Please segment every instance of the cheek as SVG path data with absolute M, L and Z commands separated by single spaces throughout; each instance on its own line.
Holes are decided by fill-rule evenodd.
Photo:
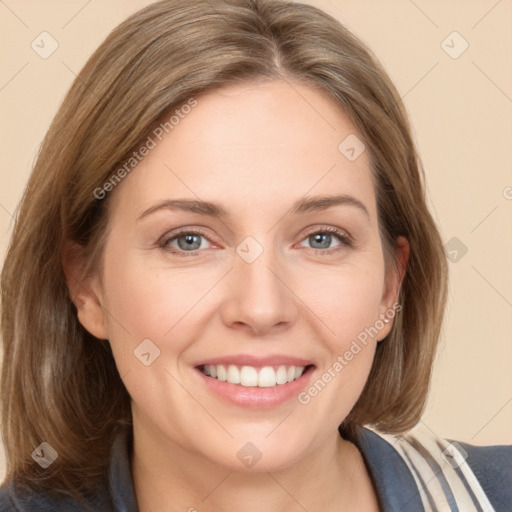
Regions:
M 333 270 L 316 273 L 315 278 L 306 279 L 298 294 L 303 299 L 318 318 L 315 331 L 321 330 L 323 336 L 319 339 L 322 346 L 322 363 L 315 380 L 298 398 L 300 403 L 313 414 L 319 417 L 329 418 L 333 425 L 338 424 L 347 416 L 359 397 L 367 380 L 373 361 L 379 333 L 378 313 L 382 295 L 384 281 L 382 264 L 376 259 L 370 263 L 362 261 Z
M 161 422 L 167 423 L 165 412 L 186 409 L 188 397 L 172 377 L 180 378 L 176 372 L 176 363 L 193 338 L 193 306 L 204 293 L 205 281 L 196 277 L 196 283 L 188 274 L 146 266 L 144 260 L 127 254 L 122 256 L 114 251 L 105 259 L 104 280 L 109 339 L 118 371 L 137 408 L 144 411 L 144 415 L 155 418 L 162 414 Z
M 350 265 L 345 265 L 335 270 L 321 270 L 304 279 L 298 294 L 309 309 L 317 315 L 325 327 L 326 338 L 332 341 L 333 347 L 342 349 L 348 340 L 355 338 L 362 331 L 373 326 L 378 318 L 379 306 L 381 302 L 384 282 L 383 273 L 379 261 L 366 264 L 361 263 Z
M 178 328 L 180 320 L 184 318 L 197 300 L 198 291 L 202 289 L 188 279 L 177 276 L 170 279 L 170 272 L 151 271 L 151 272 L 126 258 L 110 269 L 109 275 L 107 265 L 104 273 L 108 276 L 104 283 L 107 294 L 106 307 L 109 313 L 109 331 L 114 341 L 119 338 L 125 340 L 130 337 L 132 343 L 139 343 L 146 338 L 152 339 L 160 345 L 164 339 L 171 337 L 172 331 Z
M 159 359 L 155 361 L 155 366 L 175 367 L 180 357 L 193 342 L 201 336 L 202 326 L 207 323 L 211 313 L 219 310 L 211 304 L 219 305 L 219 289 L 214 287 L 226 269 L 197 267 L 185 269 L 160 262 L 156 264 L 144 255 L 115 249 L 119 246 L 113 239 L 110 253 L 106 253 L 104 269 L 105 308 L 110 342 L 120 374 L 127 373 L 132 367 L 139 368 L 139 363 L 134 357 L 134 352 L 145 339 L 150 339 L 160 351 Z

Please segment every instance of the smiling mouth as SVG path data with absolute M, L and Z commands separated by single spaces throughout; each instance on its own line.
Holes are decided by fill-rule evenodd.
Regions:
M 256 367 L 250 366 L 224 365 L 220 364 L 218 365 L 201 365 L 198 368 L 203 374 L 213 379 L 232 384 L 238 384 L 245 387 L 255 387 L 266 388 L 280 386 L 297 380 L 314 365 L 302 366 L 287 365 Z

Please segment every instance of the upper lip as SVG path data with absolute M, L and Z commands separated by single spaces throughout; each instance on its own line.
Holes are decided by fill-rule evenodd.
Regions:
M 312 361 L 291 356 L 285 355 L 277 355 L 259 356 L 247 354 L 240 354 L 236 355 L 230 355 L 211 358 L 199 361 L 195 366 L 212 365 L 226 365 L 249 366 L 255 367 L 276 366 L 281 366 L 279 365 L 305 367 L 313 364 Z

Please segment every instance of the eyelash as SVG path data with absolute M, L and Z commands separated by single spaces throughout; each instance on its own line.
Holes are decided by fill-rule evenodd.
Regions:
M 327 226 L 316 228 L 316 229 L 307 233 L 302 240 L 316 234 L 322 234 L 327 233 L 336 235 L 341 243 L 339 246 L 331 249 L 311 249 L 315 254 L 323 256 L 328 256 L 344 249 L 353 247 L 355 241 L 345 232 L 340 230 L 340 229 Z M 196 249 L 192 251 L 185 251 L 173 248 L 169 249 L 169 243 L 180 237 L 184 234 L 199 235 L 209 240 L 206 234 L 200 230 L 196 229 L 180 228 L 169 237 L 168 235 L 164 235 L 158 242 L 159 247 L 163 250 L 182 257 L 199 256 L 200 249 Z

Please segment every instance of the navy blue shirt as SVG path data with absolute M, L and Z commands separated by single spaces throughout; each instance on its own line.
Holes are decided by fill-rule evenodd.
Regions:
M 413 430 L 405 436 L 386 435 L 368 428 L 359 428 L 357 445 L 363 457 L 374 485 L 382 512 L 512 512 L 512 445 L 480 447 L 461 442 L 451 442 L 437 437 L 429 432 Z M 112 447 L 108 486 L 100 488 L 90 495 L 91 510 L 104 512 L 138 512 L 131 471 L 130 457 L 132 442 L 132 429 L 124 429 L 116 438 Z M 9 479 L 0 489 L 0 512 L 72 512 L 87 510 L 71 497 L 56 501 L 47 496 L 27 490 L 15 489 Z

